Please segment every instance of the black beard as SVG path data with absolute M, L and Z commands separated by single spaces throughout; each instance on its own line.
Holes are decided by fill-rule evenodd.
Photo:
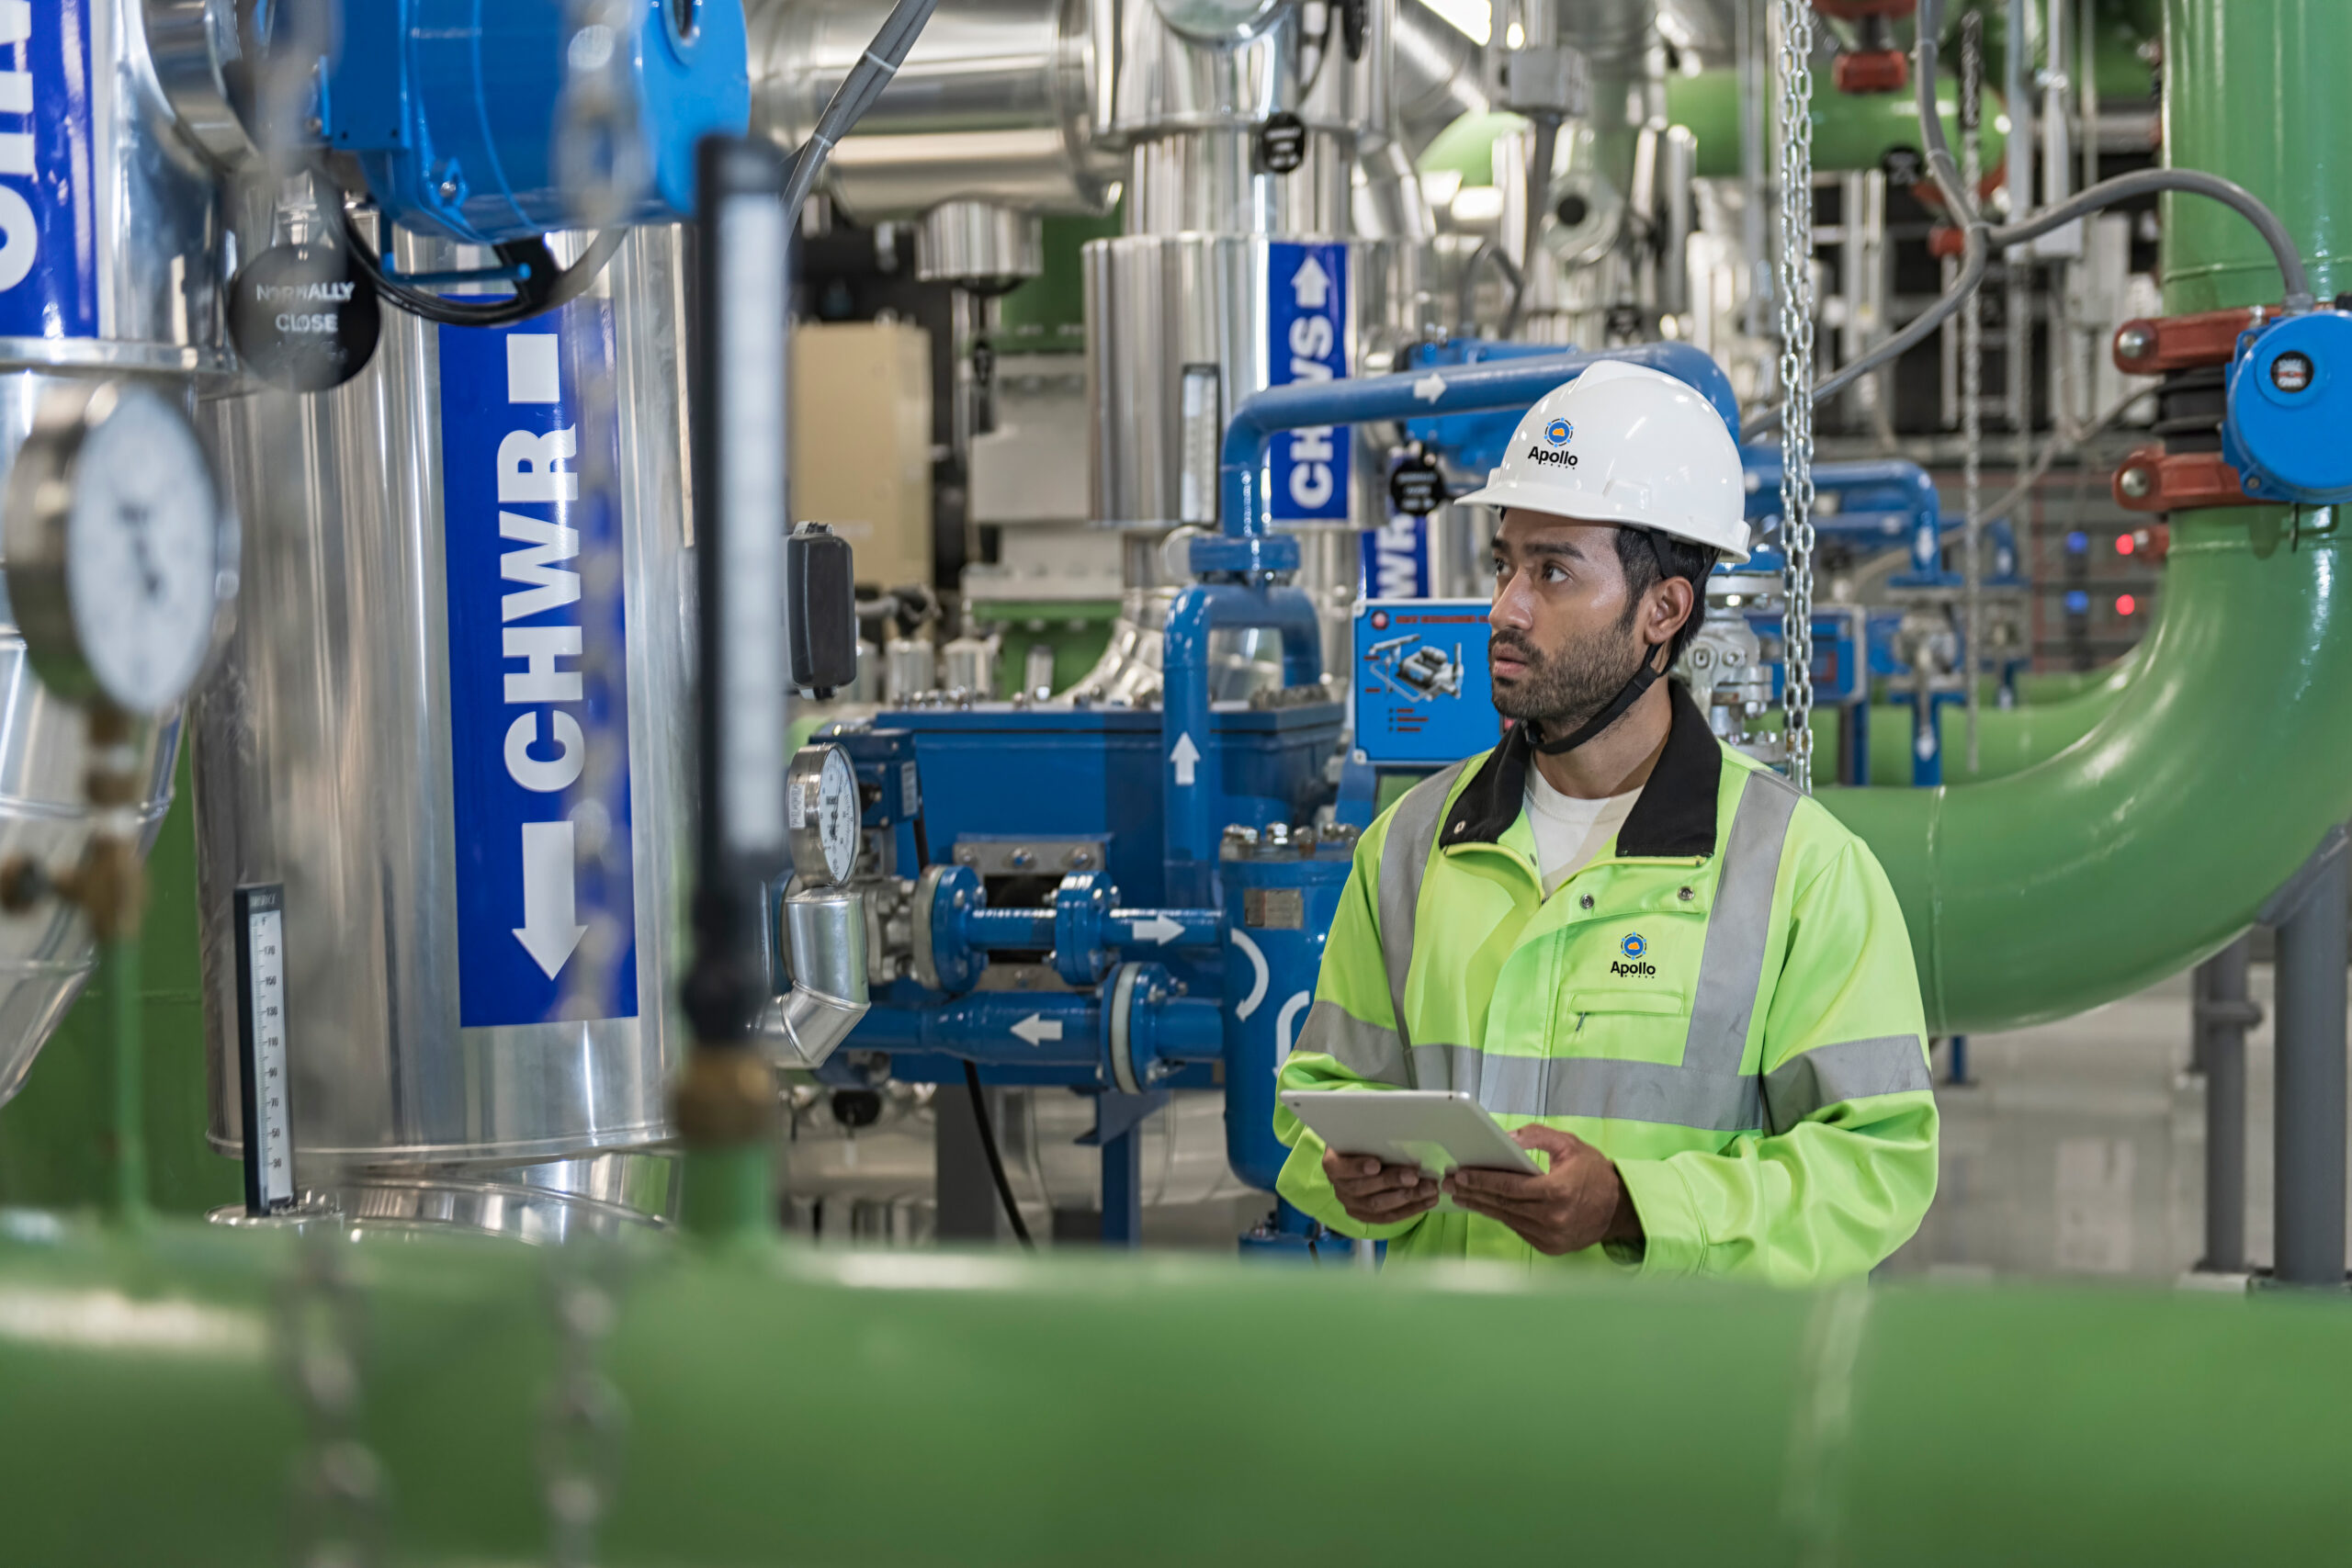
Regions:
M 1538 724 L 1548 738 L 1570 735 L 1609 705 L 1656 650 L 1635 643 L 1630 647 L 1631 615 L 1590 637 L 1575 638 L 1547 656 L 1522 635 L 1510 630 L 1492 633 L 1489 647 L 1490 667 L 1496 650 L 1504 650 L 1529 667 L 1508 691 L 1499 681 L 1492 683 L 1493 703 L 1503 717 Z

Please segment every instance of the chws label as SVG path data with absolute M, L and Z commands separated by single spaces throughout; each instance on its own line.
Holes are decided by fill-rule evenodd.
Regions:
M 1267 355 L 1269 385 L 1279 387 L 1303 381 L 1328 381 L 1348 376 L 1346 246 L 1279 242 L 1270 244 Z M 1270 515 L 1279 522 L 1339 522 L 1348 518 L 1351 438 L 1349 427 L 1328 426 L 1277 433 L 1272 440 Z

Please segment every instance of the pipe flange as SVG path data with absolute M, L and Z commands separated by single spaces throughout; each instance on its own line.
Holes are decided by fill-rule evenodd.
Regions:
M 1124 1093 L 1136 1094 L 1145 1092 L 1133 1058 L 1133 1040 L 1130 1015 L 1136 981 L 1148 965 L 1138 963 L 1119 964 L 1106 988 L 1102 1009 L 1106 1039 L 1106 1054 L 1114 1087 Z
M 916 885 L 912 902 L 910 974 L 919 985 L 936 993 L 959 994 L 970 989 L 986 965 L 986 955 L 972 949 L 958 937 L 957 912 L 985 898 L 978 877 L 970 868 L 957 865 L 927 866 Z
M 1114 958 L 1105 942 L 1107 921 L 1117 895 L 1107 875 L 1100 873 L 1077 873 L 1065 876 L 1055 893 L 1055 965 L 1062 979 L 1074 986 L 1090 987 L 1100 983 L 1109 972 Z

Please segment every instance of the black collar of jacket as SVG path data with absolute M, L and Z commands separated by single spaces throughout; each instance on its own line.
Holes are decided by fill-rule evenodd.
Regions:
M 1618 836 L 1617 853 L 1624 857 L 1675 858 L 1712 856 L 1717 844 L 1717 806 L 1723 763 L 1721 749 L 1683 682 L 1668 682 L 1670 723 L 1665 748 Z M 1522 812 L 1532 750 L 1525 725 L 1514 725 L 1456 798 L 1440 842 L 1445 845 L 1497 841 Z

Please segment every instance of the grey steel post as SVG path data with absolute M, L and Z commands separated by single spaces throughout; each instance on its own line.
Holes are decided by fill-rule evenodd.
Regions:
M 2247 1139 L 2245 1032 L 2262 1019 L 2262 1010 L 2248 998 L 2249 938 L 2244 936 L 2197 968 L 2193 1020 L 2192 1068 L 2205 1079 L 2205 1122 L 2204 1245 L 2199 1269 L 2209 1273 L 2239 1273 L 2245 1269 L 2246 1165 Z
M 2275 1278 L 2282 1284 L 2342 1288 L 2346 1279 L 2346 1007 L 2347 904 L 2352 902 L 2352 870 L 2338 829 L 2273 902 L 2284 918 L 2273 921 L 2278 934 L 2275 1119 Z

